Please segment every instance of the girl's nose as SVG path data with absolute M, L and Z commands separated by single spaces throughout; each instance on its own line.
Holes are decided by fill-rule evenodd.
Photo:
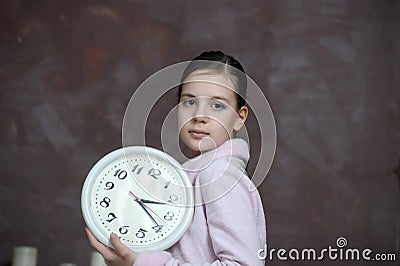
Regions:
M 197 115 L 193 117 L 193 121 L 197 123 L 204 123 L 204 124 L 208 122 L 208 117 L 204 115 Z
M 194 113 L 193 118 L 192 118 L 194 122 L 201 123 L 207 123 L 209 119 L 205 109 L 206 109 L 205 106 L 201 105 L 196 109 L 196 111 Z

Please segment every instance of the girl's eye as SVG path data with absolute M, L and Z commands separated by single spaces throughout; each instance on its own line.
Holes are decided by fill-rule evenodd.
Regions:
M 183 101 L 183 105 L 189 107 L 189 106 L 193 106 L 195 103 L 196 102 L 192 99 L 187 99 Z
M 222 110 L 226 109 L 225 108 L 225 105 L 221 103 L 217 102 L 218 103 L 213 103 L 212 106 L 213 109 L 217 111 Z

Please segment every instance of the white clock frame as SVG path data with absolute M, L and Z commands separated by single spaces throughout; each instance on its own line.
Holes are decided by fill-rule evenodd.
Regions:
M 162 151 L 146 146 L 128 146 L 113 151 L 107 154 L 98 161 L 91 169 L 86 178 L 82 189 L 81 198 L 81 207 L 84 220 L 89 229 L 100 242 L 112 248 L 112 246 L 109 240 L 109 236 L 105 235 L 97 223 L 92 210 L 91 193 L 96 179 L 104 168 L 108 166 L 112 162 L 122 157 L 126 158 L 127 155 L 138 154 L 157 157 L 172 167 L 179 176 L 185 188 L 185 194 L 186 198 L 185 205 L 186 211 L 178 227 L 170 234 L 165 238 L 147 248 L 135 247 L 129 247 L 134 251 L 139 252 L 145 250 L 164 250 L 175 244 L 184 234 L 188 228 L 192 220 L 194 212 L 194 196 L 192 184 L 190 182 L 186 173 L 177 161 L 169 155 Z

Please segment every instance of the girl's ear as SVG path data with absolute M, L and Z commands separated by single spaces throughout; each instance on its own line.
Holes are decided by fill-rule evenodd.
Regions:
M 237 120 L 234 125 L 234 129 L 235 131 L 239 131 L 242 127 L 247 118 L 248 114 L 248 110 L 247 106 L 242 106 L 238 112 L 238 116 Z

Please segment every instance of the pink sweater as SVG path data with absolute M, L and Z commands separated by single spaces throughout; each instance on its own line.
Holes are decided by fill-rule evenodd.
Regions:
M 264 262 L 257 257 L 257 251 L 266 244 L 266 235 L 265 218 L 261 200 L 257 190 L 249 191 L 254 187 L 245 170 L 249 157 L 249 150 L 248 145 L 244 140 L 236 138 L 225 142 L 219 147 L 187 161 L 183 165 L 194 185 L 196 203 L 193 221 L 186 233 L 176 244 L 166 251 L 151 251 L 141 252 L 136 259 L 134 266 L 149 265 L 210 265 L 214 266 L 221 265 L 264 265 Z

